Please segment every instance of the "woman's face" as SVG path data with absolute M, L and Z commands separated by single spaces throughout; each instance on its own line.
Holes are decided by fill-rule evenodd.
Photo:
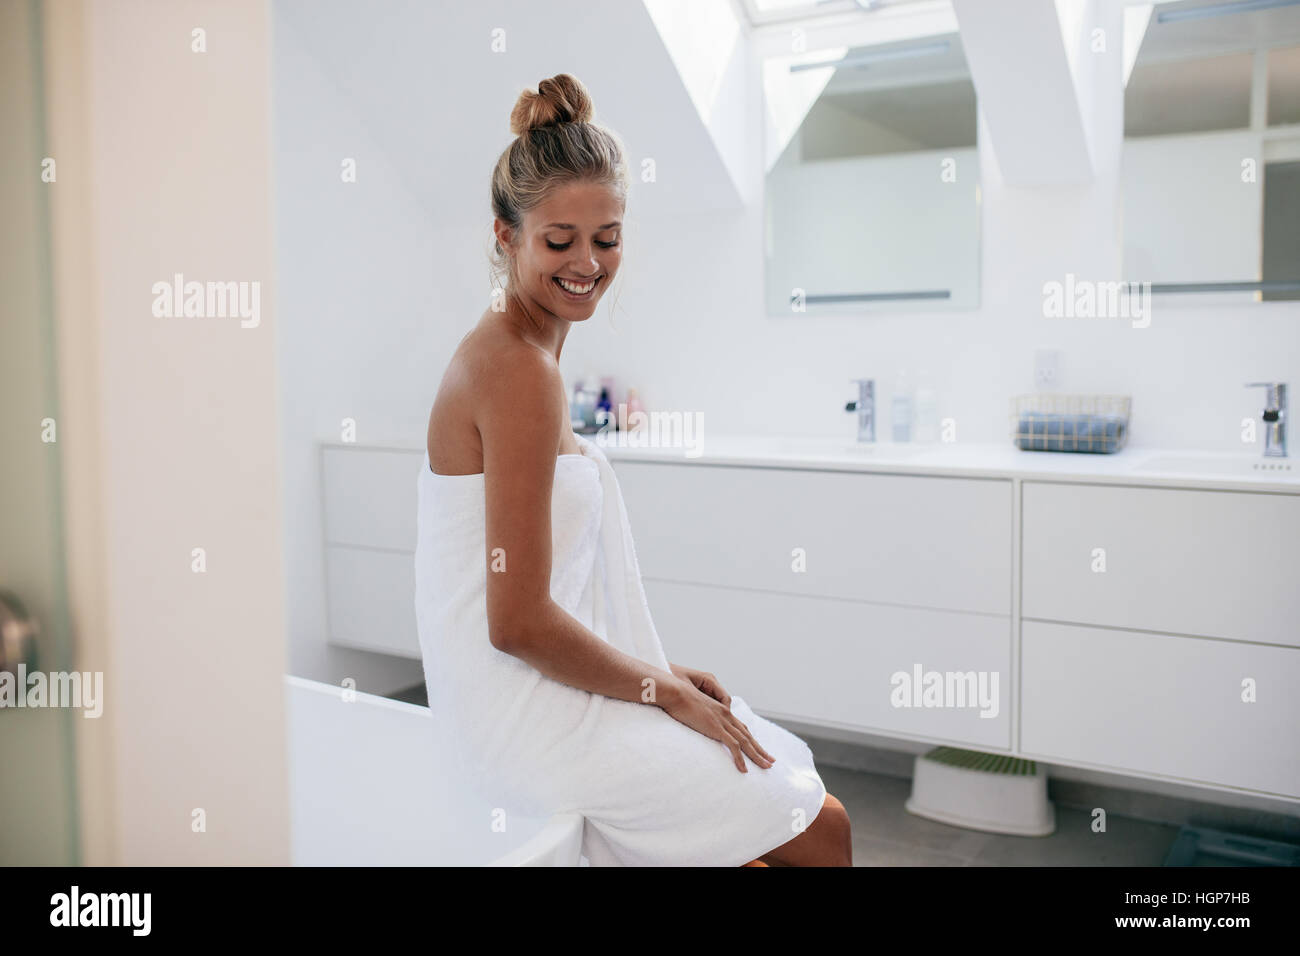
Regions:
M 614 191 L 608 186 L 579 181 L 554 188 L 547 200 L 524 214 L 521 233 L 513 250 L 515 290 L 523 299 L 565 320 L 578 321 L 590 318 L 621 264 L 621 220 L 625 209 Z M 497 237 L 505 248 L 510 231 L 497 219 Z

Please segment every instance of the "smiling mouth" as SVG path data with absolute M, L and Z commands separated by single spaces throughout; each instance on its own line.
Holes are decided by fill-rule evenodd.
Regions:
M 585 300 L 592 297 L 597 286 L 604 277 L 602 274 L 595 279 L 584 282 L 578 282 L 553 276 L 552 280 L 566 298 L 577 301 Z

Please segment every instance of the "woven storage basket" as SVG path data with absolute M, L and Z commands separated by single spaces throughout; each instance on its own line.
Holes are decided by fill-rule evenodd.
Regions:
M 1010 419 L 1012 440 L 1021 450 L 1096 453 L 1112 453 L 1124 448 L 1128 438 L 1131 403 L 1131 396 L 1115 395 L 1038 393 L 1016 396 L 1011 400 Z

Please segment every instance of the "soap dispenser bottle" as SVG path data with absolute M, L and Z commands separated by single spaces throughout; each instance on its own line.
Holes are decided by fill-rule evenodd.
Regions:
M 614 381 L 612 377 L 605 377 L 600 380 L 600 392 L 596 407 L 596 423 L 602 429 L 608 428 L 613 430 L 613 404 L 612 400 L 614 389 Z
M 891 422 L 893 441 L 897 443 L 906 443 L 911 441 L 912 408 L 912 400 L 908 387 L 906 372 L 900 369 L 897 379 L 891 403 Z

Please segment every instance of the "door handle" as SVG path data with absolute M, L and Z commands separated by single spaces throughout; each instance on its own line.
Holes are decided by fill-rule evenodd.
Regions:
M 0 671 L 6 671 L 17 676 L 19 664 L 30 665 L 35 662 L 36 638 L 39 633 L 39 624 L 28 612 L 24 604 L 11 592 L 0 589 Z

